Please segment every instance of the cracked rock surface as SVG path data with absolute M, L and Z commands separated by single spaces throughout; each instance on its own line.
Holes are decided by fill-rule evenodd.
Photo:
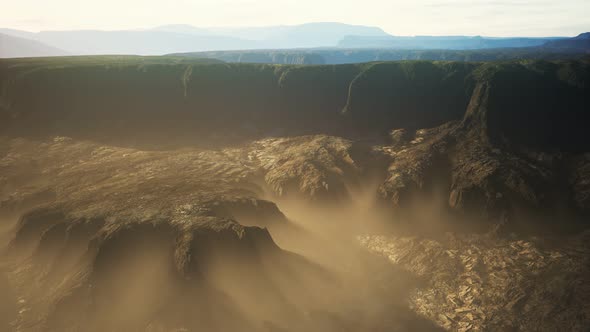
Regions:
M 394 265 L 410 272 L 421 280 L 423 286 L 414 290 L 409 299 L 410 306 L 417 312 L 435 322 L 446 330 L 457 331 L 552 331 L 563 329 L 570 331 L 584 331 L 590 318 L 590 293 L 586 282 L 589 272 L 590 233 L 586 232 L 570 239 L 568 245 L 555 248 L 537 239 L 525 240 L 512 240 L 492 238 L 483 236 L 454 236 L 450 234 L 443 241 L 413 237 L 364 236 L 358 238 L 361 245 L 371 252 L 384 256 Z
M 590 232 L 590 145 L 585 128 L 589 102 L 590 65 L 589 61 L 523 61 L 503 63 L 404 62 L 330 66 L 285 66 L 209 63 L 178 58 L 78 57 L 67 59 L 0 60 L 0 331 L 250 331 L 254 332 L 429 331 L 586 331 L 590 325 Z

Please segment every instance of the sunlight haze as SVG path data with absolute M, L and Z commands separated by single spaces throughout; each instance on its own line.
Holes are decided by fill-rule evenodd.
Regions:
M 565 0 L 561 1 L 531 0 L 508 1 L 478 0 L 474 1 L 456 0 L 436 1 L 432 0 L 400 1 L 383 0 L 343 1 L 282 0 L 278 1 L 260 0 L 107 0 L 99 1 L 57 0 L 49 1 L 29 0 L 9 1 L 3 0 L 3 14 L 0 18 L 0 27 L 32 31 L 49 30 L 92 29 L 110 30 L 125 29 L 142 29 L 167 24 L 188 24 L 200 27 L 228 27 L 290 25 L 312 22 L 339 22 L 380 27 L 388 33 L 395 35 L 473 35 L 496 36 L 572 36 L 590 29 L 590 0 Z

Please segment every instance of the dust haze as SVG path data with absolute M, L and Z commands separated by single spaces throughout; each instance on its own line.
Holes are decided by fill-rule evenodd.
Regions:
M 4 217 L 2 238 L 5 249 L 3 266 L 25 265 L 30 271 L 18 271 L 17 288 L 31 290 L 22 296 L 33 301 L 53 296 L 66 284 L 75 284 L 73 294 L 66 294 L 53 311 L 47 324 L 51 331 L 72 324 L 80 324 L 78 328 L 89 331 L 122 330 L 172 331 L 185 329 L 203 331 L 329 331 L 386 329 L 403 330 L 440 330 L 437 326 L 408 309 L 408 287 L 414 287 L 415 282 L 407 272 L 393 268 L 384 258 L 372 256 L 359 245 L 358 236 L 393 230 L 390 213 L 377 199 L 378 175 L 370 175 L 369 180 L 347 185 L 346 200 L 326 202 L 310 200 L 303 197 L 274 197 L 267 192 L 264 199 L 275 199 L 279 215 L 267 217 L 261 223 L 260 215 L 239 207 L 230 211 L 238 223 L 254 227 L 265 227 L 256 231 L 263 234 L 239 244 L 232 243 L 234 234 L 202 234 L 197 242 L 191 243 L 175 234 L 175 229 L 154 224 L 142 225 L 108 236 L 96 235 L 100 240 L 87 237 L 91 224 L 76 225 L 77 229 L 61 234 L 67 225 L 42 230 L 40 225 L 24 225 L 22 219 Z M 20 314 L 15 311 L 19 304 L 29 304 L 15 297 L 10 281 L 3 276 L 1 289 L 10 296 L 2 308 L 4 326 L 11 326 Z M 79 288 L 86 276 L 89 287 L 84 292 L 94 293 L 91 304 Z M 37 223 L 52 224 L 59 215 L 45 215 L 35 219 Z M 190 252 L 190 264 L 180 262 L 183 249 Z M 265 235 L 269 236 L 261 241 L 256 237 Z M 13 211 L 14 215 L 21 215 L 24 211 Z
M 254 332 L 347 331 L 584 331 L 590 322 L 590 231 L 590 144 L 583 119 L 590 104 L 590 62 L 584 58 L 490 62 L 405 61 L 336 65 L 289 65 L 234 63 L 191 57 L 100 56 L 8 59 L 0 61 L 0 331 L 250 331 Z M 570 42 L 584 46 L 584 38 Z

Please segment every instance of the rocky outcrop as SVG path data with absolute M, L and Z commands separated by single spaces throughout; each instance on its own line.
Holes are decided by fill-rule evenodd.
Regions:
M 325 136 L 308 136 L 293 138 L 269 139 L 254 143 L 248 158 L 258 161 L 265 173 L 264 180 L 275 195 L 282 196 L 287 196 L 291 195 L 323 200 L 330 199 L 346 198 L 348 194 L 346 187 L 347 182 L 353 182 L 360 172 L 359 167 L 351 157 L 350 152 L 353 142 L 340 138 Z
M 16 326 L 39 325 L 48 330 L 79 329 L 100 331 L 104 330 L 145 328 L 149 325 L 166 329 L 181 328 L 205 328 L 214 331 L 235 328 L 258 331 L 257 322 L 267 319 L 284 324 L 298 315 L 293 306 L 309 306 L 309 286 L 327 282 L 330 278 L 328 274 L 301 257 L 283 251 L 275 245 L 267 230 L 255 227 L 244 227 L 234 221 L 206 215 L 193 215 L 189 221 L 157 220 L 142 222 L 126 222 L 113 216 L 91 219 L 77 219 L 45 209 L 25 215 L 10 251 L 21 255 L 24 244 L 35 247 L 31 259 L 17 260 L 19 268 L 9 274 L 22 298 Z
M 477 75 L 478 81 L 462 121 L 449 123 L 432 129 L 414 131 L 414 135 L 399 131 L 392 132 L 392 144 L 381 148 L 383 153 L 391 157 L 388 177 L 380 189 L 381 196 L 399 209 L 410 206 L 409 201 L 416 200 L 425 205 L 435 197 L 448 197 L 446 204 L 438 204 L 442 219 L 458 220 L 461 215 L 468 219 L 492 220 L 497 225 L 508 225 L 508 228 L 523 230 L 543 229 L 555 219 L 574 220 L 584 196 L 585 170 L 586 160 L 576 156 L 575 151 L 586 151 L 586 141 L 577 136 L 580 132 L 572 117 L 585 112 L 585 97 L 577 92 L 587 79 L 586 72 L 574 78 L 568 76 L 552 81 L 546 76 L 555 75 L 557 70 L 568 71 L 569 66 L 557 67 L 546 63 L 545 74 L 525 79 L 518 78 L 513 81 L 509 93 L 505 86 L 507 71 L 503 68 L 483 68 Z M 566 92 L 554 94 L 553 101 L 539 108 L 530 105 L 542 103 L 542 94 L 530 92 L 529 83 L 534 85 L 539 92 L 564 83 L 572 87 Z M 539 68 L 540 64 L 534 63 L 529 66 L 523 65 L 509 72 L 520 73 Z M 562 111 L 558 105 L 571 105 L 566 111 Z M 576 197 L 578 208 L 573 206 L 572 195 Z M 524 121 L 529 116 L 538 118 L 529 120 L 530 127 Z M 575 154 L 564 154 L 556 151 L 573 152 Z M 575 185 L 567 185 L 571 180 Z M 554 124 L 553 131 L 548 128 Z M 520 105 L 524 110 L 516 109 Z
M 3 263 L 7 265 L 9 283 L 20 296 L 15 326 L 39 325 L 48 330 L 78 329 L 97 330 L 149 328 L 169 330 L 176 328 L 205 328 L 212 330 L 261 330 L 260 323 L 267 320 L 278 326 L 289 326 L 292 320 L 302 320 L 299 307 L 311 308 L 319 303 L 310 287 L 332 284 L 330 275 L 304 258 L 282 250 L 274 242 L 266 228 L 276 229 L 291 224 L 274 203 L 260 198 L 264 193 L 264 174 L 276 166 L 270 160 L 314 153 L 302 148 L 311 137 L 284 143 L 273 148 L 262 142 L 255 143 L 249 149 L 197 150 L 179 152 L 147 151 L 100 145 L 59 137 L 49 141 L 12 140 L 7 143 L 8 151 L 1 162 L 7 181 L 15 184 L 15 190 L 1 202 L 6 215 L 24 213 L 16 225 Z M 16 181 L 27 165 L 34 165 L 35 172 L 43 175 L 43 181 L 29 181 L 18 186 Z M 318 178 L 304 172 L 295 175 L 311 185 Z M 328 137 L 322 137 L 316 149 L 333 140 Z M 324 155 L 330 160 L 332 152 L 326 150 Z M 268 167 L 263 167 L 260 160 L 266 160 Z M 312 194 L 301 190 L 302 195 Z
M 569 245 L 554 247 L 549 240 L 512 240 L 481 236 L 455 236 L 450 234 L 438 240 L 411 237 L 359 236 L 360 243 L 370 251 L 386 257 L 393 265 L 410 272 L 425 286 L 412 292 L 410 298 L 411 306 L 422 315 L 428 317 L 446 330 L 458 331 L 502 330 L 551 331 L 564 328 L 573 331 L 583 331 L 589 320 L 588 291 L 585 282 L 588 272 L 588 232 L 568 238 Z
M 587 227 L 589 180 L 588 141 L 582 136 L 588 101 L 589 66 L 585 61 L 470 64 L 413 62 L 307 67 L 174 63 L 119 63 L 113 67 L 73 58 L 72 63 L 58 67 L 31 60 L 0 63 L 0 115 L 7 119 L 0 140 L 0 244 L 9 243 L 7 254 L 0 259 L 0 286 L 13 292 L 16 298 L 0 310 L 0 329 L 6 320 L 19 330 L 33 325 L 49 330 L 162 330 L 255 331 L 436 330 L 430 323 L 415 317 L 416 313 L 446 329 L 553 329 L 563 325 L 573 330 L 584 327 L 587 290 L 581 286 L 587 264 L 586 235 L 572 238 L 571 233 Z M 319 247 L 323 258 L 352 276 L 337 278 L 308 260 L 276 246 L 289 235 L 291 241 Z M 399 237 L 361 237 L 361 244 L 393 261 L 394 268 L 360 252 L 348 240 L 362 231 L 398 231 Z M 293 222 L 279 209 L 294 201 L 303 216 L 319 212 L 304 225 Z M 320 223 L 317 232 L 302 226 Z M 553 271 L 564 271 L 564 278 L 557 278 Z M 71 98 L 62 98 L 64 91 L 72 91 Z M 407 238 L 408 233 L 429 238 Z M 380 200 L 374 203 L 375 186 Z

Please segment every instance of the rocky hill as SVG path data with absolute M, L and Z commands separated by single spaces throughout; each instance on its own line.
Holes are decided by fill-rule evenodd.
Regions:
M 412 158 L 426 152 L 425 158 L 458 158 L 458 163 L 447 160 L 445 168 L 474 167 L 475 163 L 465 163 L 464 158 L 489 159 L 485 166 L 495 178 L 509 162 L 508 172 L 521 171 L 530 166 L 534 182 L 555 181 L 560 177 L 569 178 L 570 159 L 590 150 L 583 121 L 588 112 L 590 67 L 587 61 L 544 62 L 530 61 L 503 63 L 400 62 L 333 66 L 283 66 L 244 64 L 211 64 L 179 58 L 167 62 L 157 58 L 72 59 L 58 65 L 50 60 L 18 60 L 1 62 L 1 114 L 4 135 L 38 137 L 63 136 L 131 146 L 169 146 L 223 144 L 278 135 L 331 134 L 354 140 L 369 136 L 384 140 L 390 130 L 403 129 L 407 132 L 397 145 L 420 141 L 409 146 Z M 538 197 L 540 193 L 529 187 L 527 196 Z M 452 149 L 458 149 L 459 157 L 450 157 Z M 525 179 L 514 185 L 524 190 Z M 416 166 L 420 162 L 411 158 L 410 165 Z M 458 175 L 451 172 L 447 175 L 456 180 Z M 423 160 L 434 168 L 435 161 Z M 395 157 L 396 162 L 402 162 L 404 158 Z
M 319 66 L 240 64 L 176 57 L 77 57 L 69 58 L 0 60 L 0 244 L 6 248 L 0 261 L 0 289 L 10 296 L 0 307 L 0 327 L 18 330 L 135 330 L 158 331 L 193 330 L 300 331 L 435 330 L 582 330 L 589 322 L 587 278 L 588 244 L 586 240 L 590 207 L 590 142 L 584 133 L 589 109 L 590 63 L 584 60 L 472 63 L 411 61 Z

